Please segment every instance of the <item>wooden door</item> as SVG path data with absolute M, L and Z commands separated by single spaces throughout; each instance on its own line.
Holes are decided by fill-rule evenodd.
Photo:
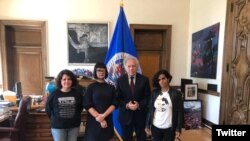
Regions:
M 224 53 L 222 82 L 221 97 L 220 122 L 220 124 L 250 124 L 250 72 L 250 65 L 250 29 L 250 4 L 248 0 L 228 0 L 227 6 L 226 27 L 225 32 Z
M 23 95 L 40 95 L 44 94 L 44 77 L 46 73 L 47 67 L 46 47 L 45 43 L 46 43 L 45 37 L 46 33 L 46 23 L 41 21 L 14 21 L 8 20 L 6 21 L 0 21 L 1 25 L 1 39 L 2 43 L 0 47 L 1 47 L 2 64 L 3 76 L 3 86 L 4 90 L 12 90 L 16 82 L 21 82 L 22 92 Z
M 130 27 L 131 32 L 135 45 L 139 60 L 142 71 L 143 74 L 149 77 L 151 87 L 152 89 L 152 79 L 154 74 L 160 69 L 166 69 L 170 72 L 170 67 L 171 45 L 171 29 L 172 29 L 171 25 L 155 25 L 135 24 L 131 24 Z

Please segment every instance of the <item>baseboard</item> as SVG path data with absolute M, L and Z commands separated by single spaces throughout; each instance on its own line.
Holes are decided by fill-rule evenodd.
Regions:
M 210 129 L 212 129 L 212 125 L 217 125 L 215 124 L 210 121 L 206 119 L 202 118 L 202 124 L 206 127 Z

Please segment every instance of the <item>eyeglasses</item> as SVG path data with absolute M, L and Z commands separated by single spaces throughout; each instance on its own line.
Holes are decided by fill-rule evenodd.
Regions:
M 105 70 L 103 69 L 98 69 L 95 71 L 100 72 L 105 72 Z

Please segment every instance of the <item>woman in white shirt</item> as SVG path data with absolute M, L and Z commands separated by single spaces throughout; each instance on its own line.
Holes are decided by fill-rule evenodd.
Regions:
M 152 135 L 154 141 L 174 141 L 174 139 L 179 137 L 181 133 L 181 129 L 183 124 L 183 97 L 181 92 L 171 87 L 170 87 L 169 83 L 171 82 L 172 77 L 167 70 L 160 70 L 154 75 L 153 80 L 153 84 L 154 90 L 152 91 L 150 100 L 149 105 L 149 111 L 147 117 L 147 124 L 146 122 L 147 127 L 146 130 L 147 130 L 151 129 Z

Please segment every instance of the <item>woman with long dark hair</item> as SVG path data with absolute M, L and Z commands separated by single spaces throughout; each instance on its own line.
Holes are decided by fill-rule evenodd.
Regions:
M 150 127 L 152 134 L 152 136 L 154 141 L 174 141 L 174 139 L 179 137 L 180 136 L 183 123 L 183 97 L 181 92 L 169 86 L 172 79 L 172 77 L 167 70 L 159 70 L 153 77 L 153 84 L 154 90 L 152 91 L 150 100 L 149 105 L 149 110 L 147 118 L 147 131 Z

